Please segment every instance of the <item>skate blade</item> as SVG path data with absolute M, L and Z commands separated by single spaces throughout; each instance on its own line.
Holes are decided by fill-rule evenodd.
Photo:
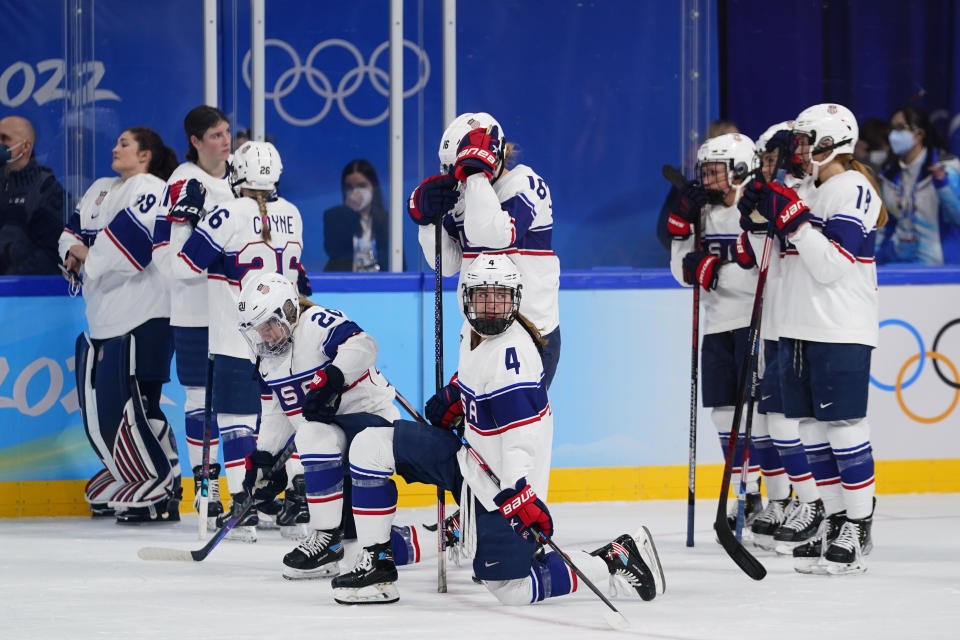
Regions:
M 310 570 L 297 569 L 292 567 L 284 566 L 282 573 L 283 578 L 289 580 L 307 580 L 324 578 L 337 576 L 340 572 L 339 563 L 332 562 Z
M 801 541 L 792 542 L 780 541 L 775 541 L 775 545 L 774 549 L 777 554 L 791 556 L 793 555 L 793 549 L 809 541 L 810 540 L 805 540 Z
M 276 523 L 274 516 L 262 512 L 258 512 L 258 520 L 257 529 L 262 530 L 275 530 L 281 528 Z
M 771 552 L 775 552 L 776 543 L 774 540 L 772 535 L 753 533 L 751 542 L 752 546 L 759 550 Z
M 309 525 L 305 523 L 296 525 L 282 526 L 280 528 L 280 534 L 282 538 L 299 541 L 305 539 L 309 534 Z
M 828 571 L 826 565 L 822 562 L 820 558 L 794 558 L 794 570 L 798 573 L 810 575 L 828 575 Z
M 850 564 L 825 561 L 825 568 L 827 573 L 833 576 L 862 574 L 868 569 L 859 558 Z
M 657 594 L 663 594 L 665 591 L 665 578 L 656 547 L 653 541 L 652 535 L 646 526 L 641 526 L 639 530 L 633 536 L 641 556 L 653 574 Z
M 387 604 L 399 601 L 399 593 L 395 583 L 380 583 L 359 588 L 360 589 L 348 588 L 334 588 L 333 593 L 335 602 L 345 605 L 364 604 Z
M 236 526 L 226 534 L 225 539 L 237 542 L 250 543 L 254 543 L 257 541 L 256 526 Z

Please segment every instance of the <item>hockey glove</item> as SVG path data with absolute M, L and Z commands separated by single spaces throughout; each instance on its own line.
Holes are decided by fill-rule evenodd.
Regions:
M 484 173 L 488 179 L 493 178 L 499 158 L 499 152 L 502 142 L 500 138 L 499 127 L 493 125 L 489 131 L 483 128 L 476 128 L 467 133 L 460 142 L 456 159 L 454 165 L 454 174 L 457 180 L 464 181 L 472 174 L 480 172 Z
M 742 232 L 738 238 L 735 244 L 736 261 L 743 269 L 750 269 L 757 265 L 755 253 L 749 240 L 747 232 Z
M 539 540 L 539 533 L 551 538 L 553 534 L 553 522 L 547 507 L 537 496 L 524 477 L 517 481 L 515 488 L 503 490 L 494 497 L 494 501 L 502 514 L 509 522 L 514 532 L 526 540 Z
M 803 224 L 811 220 L 813 216 L 805 203 L 794 190 L 774 182 L 764 184 L 763 192 L 758 209 L 761 215 L 774 222 L 776 232 L 784 240 Z
M 708 203 L 707 193 L 700 183 L 691 181 L 686 183 L 679 191 L 680 198 L 675 210 L 670 212 L 667 223 L 667 227 L 670 234 L 681 239 L 688 237 L 693 231 L 694 224 L 701 212 L 702 207 Z
M 301 264 L 297 264 L 297 287 L 299 295 L 306 297 L 310 297 L 313 293 L 312 286 L 307 275 L 305 270 Z
M 317 371 L 302 404 L 302 416 L 309 421 L 329 422 L 336 414 L 339 408 L 342 394 L 345 389 L 344 376 L 340 369 L 331 364 Z
M 454 429 L 461 423 L 464 414 L 461 399 L 460 389 L 454 381 L 442 388 L 428 400 L 425 406 L 425 414 L 430 423 L 435 426 L 447 429 Z
M 189 223 L 192 228 L 196 227 L 204 213 L 204 204 L 206 191 L 203 185 L 196 179 L 190 179 L 182 189 L 176 202 L 170 210 L 169 218 L 174 221 Z
M 425 226 L 440 220 L 453 208 L 459 198 L 456 179 L 449 175 L 436 175 L 427 178 L 417 187 L 411 195 L 408 202 L 408 213 L 413 221 L 418 225 Z
M 737 204 L 740 215 L 739 223 L 742 230 L 748 232 L 765 232 L 768 226 L 768 222 L 760 215 L 756 213 L 760 201 L 763 197 L 763 190 L 764 182 L 757 180 L 753 180 L 744 187 L 742 195 Z
M 256 504 L 270 501 L 285 489 L 287 483 L 287 477 L 285 469 L 282 465 L 271 477 L 267 475 L 277 460 L 277 455 L 261 450 L 256 450 L 245 458 L 245 474 L 242 486 L 245 491 L 254 498 Z
M 689 253 L 683 258 L 682 265 L 684 282 L 694 286 L 698 284 L 708 291 L 716 288 L 720 263 L 720 259 L 714 254 L 704 251 L 694 251 Z

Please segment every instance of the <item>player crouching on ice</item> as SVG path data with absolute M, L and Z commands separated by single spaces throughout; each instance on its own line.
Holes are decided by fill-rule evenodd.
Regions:
M 453 398 L 444 423 L 434 426 L 397 419 L 392 428 L 368 428 L 356 436 L 349 450 L 358 541 L 364 547 L 353 570 L 332 580 L 334 599 L 340 604 L 385 603 L 398 601 L 397 572 L 390 542 L 398 491 L 391 475 L 395 472 L 407 481 L 438 485 L 460 499 L 463 555 L 474 555 L 473 572 L 503 604 L 527 604 L 577 591 L 578 582 L 557 552 L 544 553 L 535 540 L 537 531 L 552 537 L 555 528 L 547 506 L 538 496 L 546 496 L 553 425 L 541 359 L 539 334 L 518 310 L 521 294 L 520 274 L 511 260 L 504 255 L 480 254 L 462 277 L 463 310 L 467 320 L 461 331 L 458 379 L 440 393 Z M 572 552 L 569 558 L 594 582 L 607 575 L 648 601 L 664 591 L 664 578 L 652 537 L 644 526 L 633 536 L 626 534 L 592 552 Z M 465 439 L 502 482 L 498 487 L 480 468 L 453 430 L 463 418 Z
M 344 498 L 344 462 L 350 435 L 372 426 L 389 427 L 400 414 L 392 402 L 396 393 L 376 368 L 377 342 L 338 310 L 321 307 L 298 295 L 296 286 L 282 274 L 270 273 L 260 276 L 242 289 L 238 302 L 240 330 L 257 359 L 257 374 L 270 394 L 266 394 L 256 449 L 248 459 L 244 488 L 258 502 L 271 500 L 287 485 L 286 477 L 264 477 L 293 436 L 304 472 L 305 489 L 312 533 L 283 559 L 283 576 L 288 579 L 318 578 L 339 573 L 338 561 L 343 558 L 342 509 Z

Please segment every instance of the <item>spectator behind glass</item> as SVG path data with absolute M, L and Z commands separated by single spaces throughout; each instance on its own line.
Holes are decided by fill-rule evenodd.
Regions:
M 388 218 L 378 177 L 372 165 L 366 159 L 354 159 L 344 167 L 341 178 L 341 187 L 344 204 L 333 207 L 324 212 L 324 246 L 329 258 L 324 271 L 354 271 L 358 272 L 385 271 L 389 268 L 389 239 Z
M 854 150 L 854 158 L 871 169 L 875 175 L 880 173 L 881 169 L 886 162 L 890 151 L 890 146 L 888 140 L 890 126 L 888 122 L 879 118 L 872 118 L 865 120 L 860 129 L 859 137 Z
M 64 210 L 65 198 L 64 191 L 51 170 L 38 164 L 34 152 L 36 134 L 31 122 L 19 116 L 9 116 L 0 120 L 0 165 L 3 169 L 0 179 L 0 275 L 34 275 L 59 273 L 58 266 L 57 242 L 64 225 L 65 214 Z
M 880 174 L 881 194 L 891 215 L 890 223 L 877 236 L 877 260 L 881 263 L 899 262 L 935 265 L 960 262 L 960 160 L 943 150 L 939 134 L 931 124 L 926 113 L 911 104 L 897 110 L 891 115 L 889 139 L 892 154 Z
M 675 210 L 679 203 L 680 198 L 679 191 L 672 185 L 667 194 L 659 215 L 656 228 L 657 237 L 665 249 L 664 260 L 664 267 L 669 264 L 672 241 L 672 237 L 667 228 L 667 220 L 671 211 Z M 737 125 L 731 121 L 718 119 L 711 122 L 708 126 L 707 135 L 701 142 L 729 133 L 740 133 Z M 697 146 L 692 148 L 693 158 L 696 157 Z

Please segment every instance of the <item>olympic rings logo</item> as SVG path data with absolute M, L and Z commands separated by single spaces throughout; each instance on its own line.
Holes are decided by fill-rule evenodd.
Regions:
M 345 100 L 357 91 L 368 76 L 373 88 L 384 97 L 389 96 L 389 73 L 377 66 L 378 58 L 389 48 L 389 41 L 382 42 L 372 53 L 369 62 L 365 62 L 364 57 L 356 46 L 344 39 L 329 39 L 316 44 L 302 64 L 295 49 L 284 41 L 277 39 L 266 39 L 265 47 L 273 46 L 282 50 L 291 58 L 292 66 L 277 77 L 272 91 L 265 91 L 265 97 L 272 100 L 277 113 L 288 123 L 303 127 L 310 126 L 322 120 L 336 102 L 341 113 L 348 121 L 359 126 L 373 126 L 385 120 L 389 112 L 389 106 L 380 114 L 371 118 L 362 118 L 352 113 L 346 105 Z M 314 93 L 325 100 L 323 107 L 313 117 L 299 118 L 290 114 L 283 105 L 282 100 L 297 88 L 303 77 Z M 340 78 L 335 90 L 333 84 L 325 73 L 313 66 L 315 59 L 320 52 L 332 48 L 342 48 L 352 56 L 357 65 Z M 415 84 L 403 92 L 403 98 L 409 98 L 423 89 L 426 85 L 430 75 L 430 62 L 426 52 L 410 41 L 403 40 L 403 48 L 412 50 L 418 59 L 418 76 Z M 247 51 L 242 63 L 242 75 L 247 87 L 251 87 L 250 66 L 251 51 Z
M 881 390 L 894 392 L 899 406 L 908 417 L 923 424 L 932 424 L 942 420 L 952 413 L 960 400 L 960 372 L 951 360 L 937 350 L 942 338 L 947 331 L 960 323 L 960 318 L 956 318 L 943 325 L 935 336 L 931 350 L 927 351 L 920 333 L 910 323 L 897 319 L 887 319 L 879 323 L 880 328 L 890 325 L 903 327 L 913 335 L 919 347 L 918 353 L 908 358 L 900 368 L 893 385 L 882 383 L 870 375 L 870 382 Z M 935 372 L 942 382 L 954 390 L 953 398 L 948 408 L 940 414 L 932 417 L 921 416 L 910 410 L 904 401 L 902 391 L 914 383 L 919 377 L 928 358 L 932 361 Z M 909 367 L 919 361 L 916 371 L 904 382 L 904 378 Z M 939 367 L 942 362 L 952 375 L 953 379 L 949 379 Z

